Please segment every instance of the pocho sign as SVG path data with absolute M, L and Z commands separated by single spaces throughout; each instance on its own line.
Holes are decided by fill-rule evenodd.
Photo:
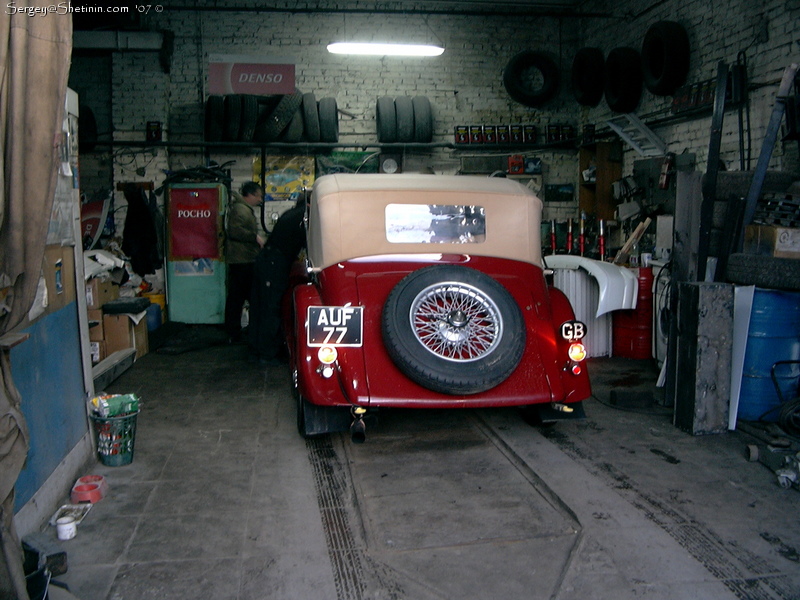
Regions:
M 271 57 L 264 57 L 241 55 L 209 55 L 209 94 L 244 94 L 267 95 L 283 95 L 293 93 L 295 88 L 295 59 Z

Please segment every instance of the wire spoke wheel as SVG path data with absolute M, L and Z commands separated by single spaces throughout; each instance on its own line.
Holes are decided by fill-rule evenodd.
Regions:
M 455 282 L 448 282 L 428 287 L 421 291 L 412 307 L 410 316 L 412 329 L 423 347 L 434 354 L 448 360 L 467 362 L 476 360 L 490 353 L 497 345 L 502 333 L 502 320 L 497 305 L 480 290 L 475 287 Z

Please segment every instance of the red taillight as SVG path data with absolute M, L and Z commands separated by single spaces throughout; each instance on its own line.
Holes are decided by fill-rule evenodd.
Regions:
M 571 371 L 573 375 L 579 375 L 582 371 L 582 367 L 578 364 L 576 363 L 571 366 Z
M 568 355 L 570 359 L 576 362 L 583 361 L 586 357 L 586 350 L 583 344 L 575 342 L 570 344 L 568 351 Z

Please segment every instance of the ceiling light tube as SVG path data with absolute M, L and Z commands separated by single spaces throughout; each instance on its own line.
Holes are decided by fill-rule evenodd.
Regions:
M 341 42 L 337 43 L 332 43 L 327 46 L 327 50 L 332 53 L 339 54 L 373 55 L 386 56 L 440 56 L 444 51 L 443 47 L 433 45 L 413 44 L 382 43 L 364 42 L 360 43 L 350 42 Z

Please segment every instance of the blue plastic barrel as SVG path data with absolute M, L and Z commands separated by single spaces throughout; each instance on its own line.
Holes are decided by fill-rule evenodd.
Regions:
M 161 307 L 157 304 L 151 303 L 146 312 L 147 326 L 148 331 L 153 331 L 159 328 L 162 324 L 162 320 Z
M 800 293 L 755 288 L 744 362 L 738 413 L 738 418 L 745 420 L 763 420 L 773 422 L 778 420 L 780 399 L 771 375 L 773 365 L 778 361 L 800 360 Z M 775 375 L 784 401 L 797 398 L 800 379 L 800 364 L 776 366 Z

